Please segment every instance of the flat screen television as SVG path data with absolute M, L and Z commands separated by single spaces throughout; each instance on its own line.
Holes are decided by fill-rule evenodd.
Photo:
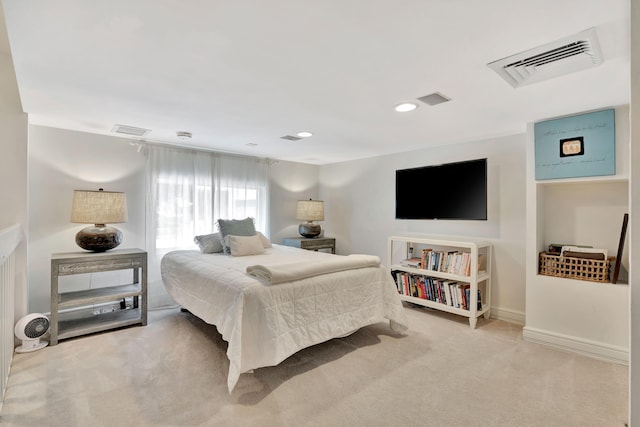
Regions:
M 400 170 L 396 170 L 396 186 L 395 215 L 396 219 L 431 219 L 454 220 L 487 220 L 487 158 Z

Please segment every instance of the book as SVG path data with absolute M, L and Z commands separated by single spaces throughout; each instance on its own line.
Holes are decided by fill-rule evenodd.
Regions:
M 410 267 L 417 268 L 421 268 L 422 264 L 422 262 L 421 258 L 417 258 L 413 257 L 415 258 L 410 258 L 400 261 L 400 265 Z
M 442 285 L 443 285 L 445 296 L 446 304 L 453 307 L 453 303 L 451 295 L 450 288 L 451 281 L 443 281 Z
M 466 296 L 466 290 L 471 287 L 470 286 L 469 284 L 459 284 L 458 286 L 458 290 L 460 295 L 461 303 L 461 308 L 466 309 L 464 310 L 469 310 L 469 302 Z
M 579 258 L 599 259 L 603 260 L 607 258 L 608 254 L 607 249 L 602 249 L 587 247 L 583 247 L 575 245 L 564 245 L 561 250 L 561 256 L 569 257 L 568 256 Z M 589 258 L 588 254 L 601 254 L 603 258 Z M 571 253 L 574 255 L 567 255 L 567 253 Z
M 470 292 L 470 288 L 466 288 L 465 290 L 466 300 L 468 302 L 467 306 L 467 310 L 471 309 L 469 308 L 471 303 Z M 477 310 L 481 310 L 482 308 L 481 296 L 481 292 L 478 288 L 477 293 Z
M 586 259 L 597 260 L 603 260 L 606 258 L 604 254 L 605 253 L 595 253 L 583 252 L 567 251 L 562 252 L 562 256 L 566 257 Z
M 458 308 L 460 307 L 457 291 L 457 283 L 455 282 L 450 282 L 449 284 L 450 292 L 452 299 L 452 306 Z
M 560 253 L 562 252 L 562 248 L 566 246 L 572 246 L 582 248 L 592 248 L 592 246 L 582 245 L 578 245 L 564 244 L 551 243 L 548 247 L 548 252 L 551 253 Z
M 427 269 L 429 264 L 428 263 L 430 255 L 430 253 L 433 251 L 430 249 L 422 249 L 421 254 L 421 265 L 424 266 L 425 269 Z

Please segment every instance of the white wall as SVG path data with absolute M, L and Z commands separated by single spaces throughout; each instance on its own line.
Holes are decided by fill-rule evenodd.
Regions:
M 29 166 L 29 232 L 29 311 L 50 312 L 50 261 L 52 253 L 82 251 L 75 243 L 75 234 L 86 225 L 70 223 L 71 202 L 74 189 L 97 189 L 101 187 L 106 190 L 123 191 L 127 194 L 128 222 L 114 225 L 123 232 L 123 241 L 120 247 L 136 247 L 145 249 L 145 156 L 126 139 L 39 126 L 30 126 L 28 158 Z M 276 162 L 271 168 L 271 190 L 270 228 L 271 239 L 277 244 L 284 237 L 297 235 L 297 221 L 295 217 L 295 203 L 300 198 L 318 197 L 318 167 L 290 162 Z M 98 275 L 64 277 L 67 290 L 99 286 L 127 273 L 111 272 Z M 160 305 L 166 296 L 163 290 L 149 288 L 149 301 L 151 306 Z M 159 277 L 159 272 L 150 272 L 149 277 Z
M 270 238 L 272 242 L 280 244 L 283 238 L 299 236 L 298 231 L 298 224 L 302 221 L 296 220 L 296 204 L 297 200 L 318 199 L 318 182 L 319 166 L 282 161 L 278 161 L 271 167 L 270 174 Z
M 492 293 L 492 316 L 524 324 L 525 292 L 524 253 L 525 249 L 525 134 L 506 137 L 450 146 L 446 146 L 328 165 L 320 167 L 320 198 L 325 199 L 325 218 L 324 227 L 327 235 L 336 237 L 338 253 L 367 253 L 380 256 L 385 262 L 388 237 L 392 235 L 440 235 L 483 238 L 492 242 L 494 246 Z M 488 157 L 488 221 L 404 220 L 395 220 L 395 170 L 400 169 Z M 420 203 L 438 203 L 429 199 L 428 194 L 416 191 L 416 201 Z
M 10 53 L 3 12 L 0 4 L 0 128 L 2 132 L 0 139 L 0 230 L 15 224 L 21 224 L 26 234 L 27 210 L 27 116 L 22 111 L 12 59 Z M 15 320 L 27 314 L 27 244 L 26 239 L 16 249 L 15 268 L 16 278 L 15 301 Z
M 50 261 L 52 253 L 82 251 L 75 243 L 75 234 L 88 225 L 70 223 L 71 205 L 74 189 L 96 190 L 101 187 L 108 191 L 123 191 L 127 194 L 128 222 L 114 225 L 123 232 L 122 248 L 145 248 L 145 181 L 144 172 L 145 158 L 126 139 L 32 125 L 29 129 L 29 291 L 29 310 L 33 312 L 50 312 Z M 82 280 L 105 279 L 104 274 L 86 278 L 74 277 L 68 286 L 82 287 Z

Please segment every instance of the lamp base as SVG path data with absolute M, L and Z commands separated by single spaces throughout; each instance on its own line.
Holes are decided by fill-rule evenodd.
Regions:
M 309 238 L 313 238 L 319 236 L 321 232 L 321 225 L 310 222 L 306 222 L 299 225 L 298 231 L 301 236 Z
M 117 247 L 122 241 L 122 235 L 121 231 L 113 227 L 106 226 L 101 224 L 97 224 L 94 226 L 90 226 L 83 229 L 78 232 L 75 239 L 78 246 L 83 249 L 95 252 L 103 252 Z

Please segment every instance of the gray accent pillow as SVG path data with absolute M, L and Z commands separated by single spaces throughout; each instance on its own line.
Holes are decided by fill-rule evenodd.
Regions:
M 214 234 L 200 235 L 194 237 L 194 241 L 199 247 L 202 253 L 219 253 L 223 252 L 223 247 L 221 243 L 221 233 L 212 233 Z
M 256 233 L 254 222 L 252 218 L 248 217 L 242 220 L 230 219 L 232 220 L 220 219 L 217 221 L 219 230 L 221 235 L 220 241 L 223 247 L 224 254 L 229 254 L 230 250 L 224 239 L 227 235 L 242 236 L 254 236 Z

